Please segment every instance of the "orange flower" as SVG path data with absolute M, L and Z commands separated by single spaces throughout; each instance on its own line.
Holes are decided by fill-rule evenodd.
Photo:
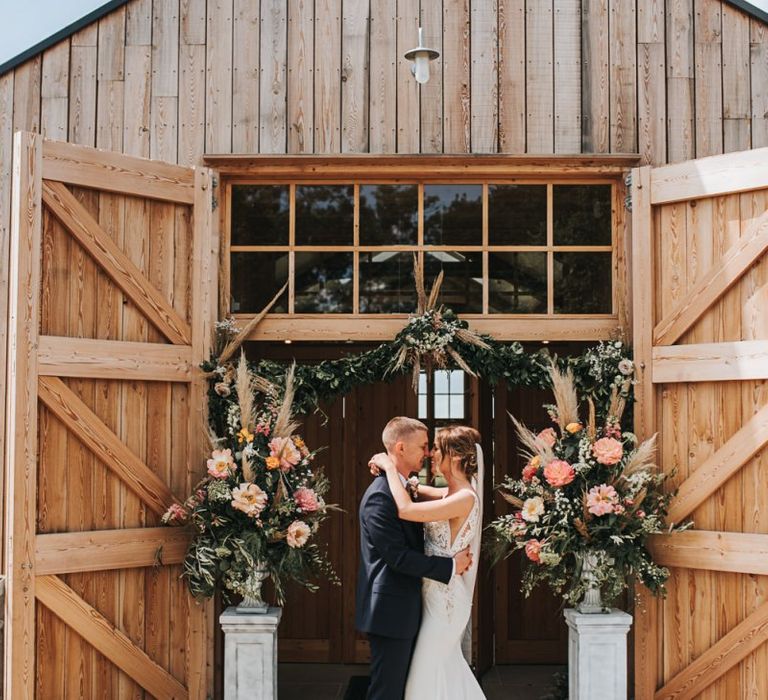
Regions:
M 269 470 L 273 470 L 280 467 L 280 461 L 278 457 L 274 456 L 270 456 L 266 458 L 266 465 Z

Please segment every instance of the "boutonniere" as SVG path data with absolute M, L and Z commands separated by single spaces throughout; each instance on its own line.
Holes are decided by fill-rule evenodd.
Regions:
M 405 486 L 407 491 L 411 497 L 412 500 L 418 500 L 418 493 L 419 481 L 418 476 L 415 475 L 408 478 Z

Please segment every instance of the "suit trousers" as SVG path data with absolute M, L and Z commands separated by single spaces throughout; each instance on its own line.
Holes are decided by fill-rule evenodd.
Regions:
M 399 639 L 368 634 L 371 652 L 370 677 L 370 683 L 366 700 L 403 700 L 408 672 L 416 638 Z

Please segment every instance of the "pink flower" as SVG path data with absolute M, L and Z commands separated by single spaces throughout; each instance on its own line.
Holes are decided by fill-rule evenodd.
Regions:
M 575 469 L 565 461 L 561 460 L 552 460 L 544 469 L 544 476 L 547 482 L 552 486 L 556 488 L 565 486 L 573 481 L 575 477 Z
M 623 455 L 623 448 L 621 443 L 617 440 L 611 437 L 604 437 L 595 442 L 592 447 L 593 454 L 599 463 L 606 465 L 612 465 L 618 463 L 621 459 Z
M 298 520 L 296 520 L 289 525 L 286 535 L 287 542 L 290 547 L 295 548 L 302 547 L 307 541 L 311 533 L 310 527 L 305 522 Z
M 522 520 L 515 519 L 510 523 L 509 530 L 510 536 L 515 538 L 524 536 L 527 531 L 527 527 Z
M 231 449 L 214 450 L 210 459 L 207 460 L 207 468 L 208 474 L 217 479 L 222 479 L 228 477 L 233 470 L 234 464 Z
M 614 507 L 614 512 L 616 515 L 620 515 L 624 513 L 626 509 L 625 508 L 624 506 L 620 504 L 616 504 Z
M 243 483 L 239 486 L 232 489 L 233 500 L 231 502 L 232 507 L 243 512 L 250 517 L 257 517 L 266 505 L 268 498 L 267 494 L 256 484 L 250 483 Z
M 274 438 L 268 445 L 271 452 L 270 456 L 277 457 L 280 461 L 280 465 L 283 471 L 288 471 L 302 459 L 299 451 L 289 436 L 284 438 Z
M 525 552 L 527 557 L 532 561 L 536 563 L 540 563 L 541 542 L 535 539 L 531 539 L 526 542 L 525 547 Z
M 184 523 L 187 519 L 189 514 L 186 509 L 177 503 L 172 503 L 162 517 L 161 520 L 165 525 L 173 522 Z
M 636 514 L 639 519 L 645 518 L 646 515 L 644 511 L 642 510 L 639 510 L 635 512 L 637 513 Z
M 614 512 L 615 507 L 618 502 L 618 495 L 613 486 L 602 484 L 591 488 L 587 495 L 587 501 L 588 511 L 594 515 L 600 516 Z
M 537 438 L 546 444 L 550 447 L 554 446 L 557 440 L 556 431 L 552 428 L 547 428 L 538 433 Z
M 305 512 L 314 512 L 318 510 L 319 506 L 317 495 L 314 490 L 304 487 L 299 487 L 294 493 L 294 499 L 298 507 L 302 509 Z

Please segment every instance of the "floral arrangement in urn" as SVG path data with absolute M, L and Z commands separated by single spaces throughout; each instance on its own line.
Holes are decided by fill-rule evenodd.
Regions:
M 292 580 L 312 590 L 318 589 L 314 579 L 322 578 L 338 582 L 324 551 L 314 540 L 319 527 L 334 507 L 325 503 L 329 483 L 321 471 L 313 468 L 316 452 L 311 451 L 296 432 L 297 425 L 292 418 L 293 385 L 292 370 L 288 373 L 282 393 L 273 383 L 253 374 L 242 352 L 238 363 L 212 364 L 209 401 L 212 419 L 209 434 L 211 449 L 206 474 L 183 505 L 173 504 L 164 515 L 163 522 L 169 525 L 191 525 L 195 531 L 182 567 L 192 595 L 208 597 L 220 589 L 228 602 L 232 594 L 241 594 L 252 607 L 261 608 L 265 605 L 260 596 L 261 583 L 268 575 L 272 579 L 278 604 L 285 603 L 285 581 Z M 219 324 L 220 333 L 232 332 L 225 324 Z
M 586 423 L 579 418 L 577 393 L 570 369 L 562 372 L 552 363 L 550 373 L 555 404 L 545 406 L 554 425 L 535 434 L 512 417 L 527 462 L 519 479 L 507 477 L 499 488 L 514 510 L 490 523 L 490 550 L 495 563 L 518 549 L 524 552 L 523 592 L 527 596 L 535 586 L 544 582 L 583 612 L 598 612 L 603 609 L 601 597 L 608 603 L 618 596 L 634 576 L 656 595 L 662 594 L 670 571 L 654 563 L 645 541 L 651 535 L 687 527 L 668 528 L 664 523 L 672 493 L 664 493 L 664 483 L 670 476 L 659 471 L 655 463 L 655 436 L 641 443 L 633 433 L 622 431 L 621 421 L 632 380 L 633 366 L 629 359 L 619 364 L 621 383 L 613 386 L 604 424 L 597 427 L 594 403 L 588 398 L 589 413 Z

